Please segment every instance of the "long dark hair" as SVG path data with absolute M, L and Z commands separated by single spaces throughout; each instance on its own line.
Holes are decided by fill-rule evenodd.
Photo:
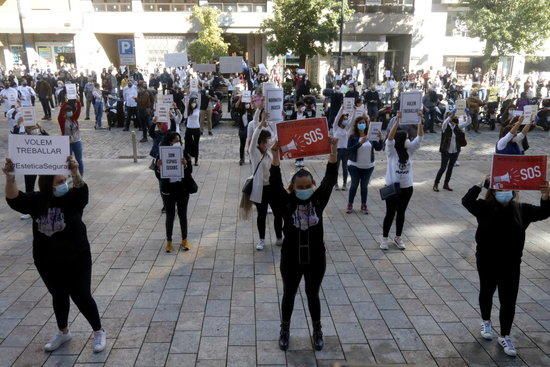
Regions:
M 507 205 L 511 205 L 513 210 L 514 218 L 516 222 L 519 226 L 523 227 L 523 222 L 521 212 L 521 206 L 519 200 L 519 193 L 516 191 L 514 191 L 514 195 L 512 201 Z M 495 189 L 488 189 L 485 197 L 485 201 L 493 204 L 494 210 L 498 210 L 500 207 L 495 197 Z
M 407 150 L 405 146 L 405 143 L 407 139 L 407 132 L 403 130 L 398 130 L 396 133 L 394 138 L 395 142 L 395 148 L 398 155 L 399 161 L 399 163 L 403 164 L 407 163 L 409 159 L 409 155 Z
M 191 115 L 196 108 L 198 108 L 200 107 L 196 105 L 194 109 L 191 105 L 193 101 L 194 102 L 197 103 L 197 98 L 194 97 L 189 99 L 188 108 L 188 116 Z
M 297 178 L 305 177 L 309 177 L 312 181 L 313 183 L 314 179 L 310 171 L 304 168 L 302 168 L 296 172 L 292 177 L 288 188 L 288 192 L 290 193 L 294 192 L 294 184 Z
M 268 142 L 266 141 L 271 138 L 271 133 L 269 130 L 265 130 L 265 129 L 261 131 L 260 130 L 257 143 L 258 145 L 264 142 Z
M 355 119 L 353 127 L 353 135 L 359 137 L 360 135 L 360 131 L 358 128 L 358 124 L 362 121 L 364 121 L 366 124 L 368 129 L 368 119 L 363 116 L 360 116 Z M 367 131 L 365 129 L 364 133 L 366 134 Z
M 504 126 L 500 129 L 499 138 L 499 139 L 505 136 L 510 131 L 513 126 L 519 119 L 519 118 L 520 117 L 516 116 L 512 118 L 511 118 L 507 124 L 508 125 Z
M 177 137 L 179 137 L 179 141 L 183 143 L 183 141 L 180 134 L 176 132 L 168 132 L 165 136 L 160 144 L 160 145 L 164 146 L 168 146 L 172 144 L 170 143 Z

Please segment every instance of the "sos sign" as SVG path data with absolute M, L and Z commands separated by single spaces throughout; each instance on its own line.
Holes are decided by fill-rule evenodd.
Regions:
M 327 154 L 331 153 L 327 120 L 324 118 L 313 118 L 297 120 L 293 120 L 279 123 L 276 126 L 281 158 L 294 159 Z
M 547 180 L 547 156 L 510 155 L 495 154 L 493 158 L 491 174 L 491 186 L 493 189 L 506 190 L 540 190 Z

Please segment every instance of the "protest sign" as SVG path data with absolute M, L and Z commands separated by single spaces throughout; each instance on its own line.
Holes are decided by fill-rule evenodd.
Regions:
M 219 58 L 220 73 L 240 73 L 243 71 L 243 67 L 242 63 L 243 59 L 241 56 L 223 56 Z
M 262 63 L 258 65 L 259 70 L 259 74 L 267 75 L 268 73 L 268 71 L 266 67 L 263 63 Z
M 216 65 L 214 64 L 201 64 L 193 63 L 193 70 L 197 72 L 215 72 L 216 70 Z
M 328 154 L 331 152 L 329 140 L 328 124 L 326 118 L 313 118 L 281 122 L 276 125 L 278 142 L 279 142 L 281 158 L 295 159 L 300 158 Z
M 300 75 L 302 75 L 306 73 L 306 71 L 307 70 L 298 68 L 297 70 L 296 68 L 296 73 Z
M 183 53 L 170 53 L 164 54 L 165 67 L 175 67 L 184 66 L 184 67 L 188 65 L 188 60 L 187 55 L 184 51 Z
M 183 176 L 182 153 L 182 146 L 159 146 L 159 154 L 161 162 L 161 173 L 160 171 L 161 178 L 170 178 L 181 179 Z
M 501 190 L 539 190 L 545 183 L 547 179 L 547 156 L 511 155 L 507 155 L 495 154 L 493 157 L 491 173 L 491 188 Z
M 166 123 L 170 123 L 169 111 L 171 106 L 171 103 L 167 103 L 157 102 L 155 110 L 155 114 L 156 120 L 157 122 Z
M 194 78 L 191 78 L 189 82 L 189 91 L 191 92 L 195 91 L 196 93 L 198 90 L 198 79 Z
M 522 124 L 528 124 L 532 122 L 537 112 L 538 106 L 536 105 L 525 105 L 523 109 L 523 114 L 524 118 Z
M 420 122 L 420 118 L 417 113 L 422 110 L 422 93 L 419 91 L 411 91 L 409 92 L 402 92 L 400 101 L 401 123 L 402 125 L 411 124 L 417 124 Z
M 67 162 L 67 158 L 70 154 L 69 141 L 69 136 L 60 136 L 24 135 L 10 134 L 8 144 L 9 157 L 13 161 L 15 169 L 15 174 L 34 175 L 65 175 L 69 174 Z
M 77 98 L 77 93 L 76 84 L 75 84 L 67 83 L 69 84 L 65 84 L 66 94 L 66 96 L 68 100 L 76 100 Z
M 173 95 L 171 94 L 161 95 L 161 103 L 164 103 L 172 105 L 173 101 Z
M 8 93 L 6 97 L 8 101 L 8 105 L 9 107 L 14 106 L 18 105 L 17 104 L 18 97 L 18 93 L 16 92 L 12 93 Z
M 275 86 L 276 85 L 265 85 L 268 83 L 264 83 L 263 94 L 265 98 L 265 104 L 266 118 L 268 122 L 275 122 L 275 123 L 283 121 L 283 102 L 284 98 L 283 89 Z
M 36 121 L 35 110 L 33 106 L 28 106 L 30 107 L 20 107 L 19 110 L 24 120 L 23 125 L 26 126 L 34 126 L 36 125 Z
M 523 111 L 521 110 L 514 110 L 512 114 L 514 118 L 515 117 L 519 117 L 523 115 Z
M 245 90 L 247 91 L 243 91 L 243 92 L 241 100 L 244 103 L 250 103 L 251 101 L 251 91 Z
M 355 103 L 355 98 L 351 97 L 345 97 L 343 101 L 343 114 L 346 114 L 351 115 L 351 114 L 353 111 Z
M 381 133 L 382 127 L 382 122 L 370 122 L 369 125 L 368 134 L 367 132 L 368 140 L 371 141 L 379 141 L 378 134 Z
M 457 99 L 455 105 L 456 116 L 461 116 L 465 115 L 466 104 L 466 100 L 464 99 Z

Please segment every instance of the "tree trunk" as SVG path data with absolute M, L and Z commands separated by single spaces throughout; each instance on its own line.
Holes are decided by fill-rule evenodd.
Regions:
M 305 70 L 306 64 L 306 55 L 300 55 L 299 58 L 299 62 L 300 68 L 304 68 Z

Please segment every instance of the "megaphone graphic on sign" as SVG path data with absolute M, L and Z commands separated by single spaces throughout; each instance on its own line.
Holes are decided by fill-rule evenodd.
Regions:
M 296 142 L 293 140 L 291 140 L 287 145 L 281 146 L 281 151 L 284 153 L 286 153 L 292 150 L 296 150 L 297 149 Z
M 508 173 L 505 174 L 500 176 L 496 176 L 494 177 L 494 181 L 495 183 L 499 183 L 503 182 L 510 183 L 510 174 Z

